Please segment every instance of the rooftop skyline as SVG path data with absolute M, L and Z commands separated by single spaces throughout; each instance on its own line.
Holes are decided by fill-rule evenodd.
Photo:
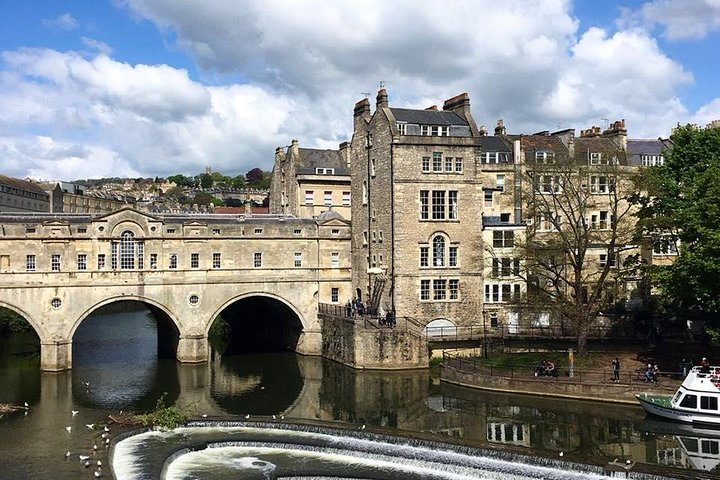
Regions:
M 503 118 L 509 134 L 569 128 L 583 129 L 625 118 L 630 138 L 666 137 L 677 122 L 704 124 L 720 117 L 720 72 L 716 61 L 720 52 L 720 4 L 713 0 L 678 0 L 582 2 L 561 1 L 454 1 L 338 2 L 154 0 L 31 0 L 4 4 L 0 20 L 0 174 L 23 178 L 71 180 L 112 176 L 147 177 L 201 173 L 208 167 L 231 176 L 256 168 L 271 169 L 275 147 L 288 145 L 294 137 L 306 148 L 334 148 L 351 137 L 353 104 L 369 93 L 372 105 L 379 86 L 385 85 L 393 108 L 425 108 L 462 92 L 469 92 L 474 120 L 492 131 L 497 119 Z

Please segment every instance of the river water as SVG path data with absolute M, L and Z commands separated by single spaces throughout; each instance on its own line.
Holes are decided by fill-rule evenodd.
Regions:
M 308 442 L 291 439 L 303 432 L 281 432 L 282 440 L 266 440 L 256 427 L 279 422 L 314 425 L 313 442 L 327 435 L 335 449 L 342 436 L 326 426 L 333 425 L 354 435 L 373 434 L 373 445 L 394 443 L 394 433 L 430 442 L 444 441 L 510 456 L 505 465 L 513 464 L 517 455 L 533 459 L 603 465 L 617 458 L 637 461 L 637 470 L 678 478 L 720 478 L 714 471 L 720 459 L 720 433 L 690 431 L 681 433 L 665 423 L 648 421 L 640 406 L 624 406 L 484 392 L 443 384 L 433 379 L 427 371 L 392 372 L 358 371 L 318 358 L 300 356 L 290 352 L 214 357 L 205 365 L 181 365 L 171 359 L 157 359 L 157 327 L 151 314 L 143 309 L 95 314 L 82 323 L 73 340 L 73 370 L 59 373 L 40 373 L 36 337 L 17 334 L 0 344 L 0 403 L 29 404 L 29 411 L 0 418 L 0 479 L 64 479 L 93 478 L 93 468 L 85 468 L 78 457 L 86 454 L 92 462 L 103 461 L 104 478 L 110 478 L 101 427 L 114 412 L 151 410 L 163 395 L 166 403 L 180 406 L 196 419 L 214 420 L 213 427 L 196 427 L 168 434 L 151 433 L 120 443 L 124 472 L 145 469 L 141 455 L 127 454 L 137 447 L 165 458 L 171 442 L 186 445 L 219 441 L 218 448 L 179 458 L 168 473 L 168 478 L 228 478 L 225 470 L 216 476 L 205 476 L 201 473 L 210 460 L 195 462 L 197 456 L 221 456 L 223 464 L 236 466 L 253 458 L 248 467 L 257 474 L 233 478 L 272 478 L 264 473 L 265 455 L 284 467 L 286 477 L 295 466 L 311 462 L 325 446 L 306 447 Z M 342 456 L 355 448 L 349 448 L 326 455 L 321 462 L 339 462 L 339 470 L 368 461 L 367 453 L 358 453 L 352 461 Z M 385 470 L 377 465 L 400 465 L 393 453 L 383 453 L 383 463 L 369 463 L 368 471 Z M 391 478 L 481 478 L 473 475 L 443 477 L 420 473 L 413 477 L 407 472 Z M 287 442 L 306 445 L 287 458 Z M 145 475 L 130 478 L 158 478 L 157 461 Z M 220 444 L 241 434 L 254 440 Z M 361 473 L 352 478 L 386 478 L 379 474 Z M 561 464 L 553 464 L 556 472 L 564 471 Z M 428 453 L 411 453 L 427 460 Z M 327 478 L 339 475 L 330 468 Z

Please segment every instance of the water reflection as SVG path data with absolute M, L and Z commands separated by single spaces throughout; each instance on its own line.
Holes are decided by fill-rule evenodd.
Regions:
M 0 346 L 0 402 L 31 404 L 30 413 L 0 420 L 0 463 L 3 467 L 2 478 L 77 478 L 82 467 L 63 458 L 66 451 L 78 454 L 90 451 L 98 433 L 83 427 L 89 423 L 103 423 L 117 409 L 149 410 L 163 393 L 195 415 L 242 418 L 248 414 L 338 422 L 358 428 L 361 424 L 390 432 L 418 433 L 478 447 L 508 451 L 539 457 L 557 458 L 562 451 L 565 459 L 602 465 L 616 458 L 632 458 L 638 462 L 636 469 L 691 479 L 694 471 L 703 471 L 707 478 L 720 478 L 716 470 L 718 437 L 705 432 L 647 429 L 644 411 L 638 406 L 624 406 L 484 392 L 433 382 L 426 371 L 391 372 L 357 371 L 329 361 L 287 353 L 260 354 L 225 357 L 214 356 L 208 364 L 184 365 L 157 356 L 157 327 L 147 311 L 109 312 L 91 317 L 77 331 L 73 346 L 74 369 L 68 372 L 40 374 L 38 356 L 7 354 L 22 351 L 28 340 L 18 336 Z M 73 418 L 71 410 L 81 411 Z

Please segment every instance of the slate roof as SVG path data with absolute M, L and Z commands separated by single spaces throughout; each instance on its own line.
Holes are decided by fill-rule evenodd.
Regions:
M 426 110 L 419 110 L 399 108 L 392 108 L 390 109 L 397 122 L 405 122 L 409 124 L 430 125 L 447 126 L 445 125 L 468 126 L 468 124 L 465 120 L 455 113 L 450 111 Z
M 47 196 L 47 192 L 39 185 L 35 183 L 3 175 L 0 175 L 0 184 L 11 187 L 27 191 L 43 194 Z
M 629 164 L 634 165 L 642 165 L 641 155 L 661 155 L 664 151 L 671 148 L 671 144 L 669 141 L 661 139 L 627 139 L 627 147 L 629 159 Z
M 616 157 L 619 165 L 627 165 L 625 152 L 618 148 L 614 142 L 610 139 L 605 137 L 576 137 L 574 141 L 575 147 L 575 160 L 579 163 L 587 164 L 589 161 L 589 153 L 603 153 L 603 156 Z
M 497 151 L 511 152 L 511 148 L 499 137 L 495 136 L 479 136 L 478 140 L 483 151 L 488 151 L 492 152 Z
M 299 173 L 315 173 L 315 168 L 334 168 L 336 175 L 349 175 L 349 170 L 347 169 L 339 151 L 328 149 L 324 150 L 320 149 L 299 148 L 300 165 L 298 169 Z

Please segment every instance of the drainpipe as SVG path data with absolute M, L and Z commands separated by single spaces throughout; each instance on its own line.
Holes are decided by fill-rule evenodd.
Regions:
M 391 191 L 390 202 L 390 217 L 391 229 L 390 233 L 391 249 L 391 253 L 390 258 L 392 262 L 390 272 L 390 283 L 389 287 L 390 289 L 391 311 L 396 314 L 395 307 L 395 291 L 394 284 L 395 278 L 394 274 L 395 268 L 395 261 L 394 220 L 394 144 L 391 140 L 390 149 L 390 187 Z

